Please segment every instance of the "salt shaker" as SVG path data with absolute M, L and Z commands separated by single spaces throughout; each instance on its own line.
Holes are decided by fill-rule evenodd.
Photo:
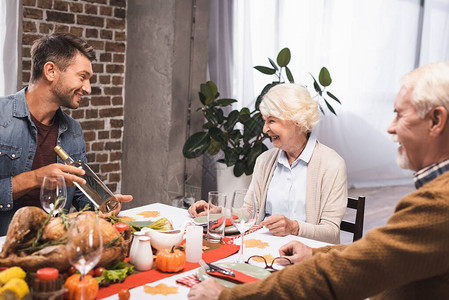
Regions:
M 135 252 L 139 243 L 139 237 L 145 236 L 145 232 L 139 231 L 137 231 L 133 233 L 133 238 L 129 253 L 130 261 L 128 261 L 132 264 L 134 264 L 133 260 L 135 256 Z

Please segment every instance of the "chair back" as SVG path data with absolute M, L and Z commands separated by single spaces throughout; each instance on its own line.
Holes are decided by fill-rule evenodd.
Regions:
M 363 234 L 364 215 L 365 207 L 365 196 L 360 196 L 357 198 L 348 197 L 347 208 L 355 209 L 356 213 L 355 222 L 352 222 L 344 220 L 341 222 L 340 229 L 341 230 L 353 233 L 353 242 L 361 238 Z

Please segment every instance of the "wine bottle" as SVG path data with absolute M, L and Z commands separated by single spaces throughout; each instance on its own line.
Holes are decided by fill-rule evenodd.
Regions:
M 85 175 L 76 175 L 86 180 L 86 185 L 81 185 L 75 182 L 74 183 L 87 197 L 92 203 L 98 209 L 103 212 L 109 212 L 115 209 L 119 203 L 116 197 L 110 190 L 100 179 L 92 170 L 86 163 L 80 161 L 76 162 L 63 150 L 61 146 L 57 145 L 54 149 L 58 156 L 63 160 L 65 164 L 70 165 L 81 168 L 85 171 Z

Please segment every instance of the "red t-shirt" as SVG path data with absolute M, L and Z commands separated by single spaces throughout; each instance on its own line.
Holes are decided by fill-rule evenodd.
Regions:
M 41 123 L 37 120 L 30 113 L 31 118 L 37 129 L 38 136 L 37 137 L 37 141 L 36 150 L 31 170 L 34 170 L 53 163 L 57 163 L 57 155 L 53 149 L 56 145 L 58 136 L 58 124 L 57 115 L 55 115 L 50 125 L 46 125 Z M 40 207 L 40 188 L 35 188 L 22 197 L 21 201 L 23 206 L 36 206 Z

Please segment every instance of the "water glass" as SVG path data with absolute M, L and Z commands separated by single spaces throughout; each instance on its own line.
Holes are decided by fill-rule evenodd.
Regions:
M 216 191 L 212 191 L 208 193 L 208 218 L 206 239 L 214 243 L 220 243 L 224 237 L 224 233 L 226 216 L 226 193 Z

